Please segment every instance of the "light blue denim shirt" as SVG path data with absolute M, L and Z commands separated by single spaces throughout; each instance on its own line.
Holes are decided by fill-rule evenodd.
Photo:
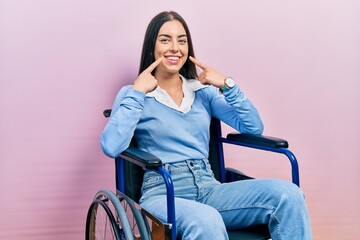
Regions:
M 256 109 L 237 85 L 232 89 L 219 94 L 219 89 L 215 87 L 199 85 L 198 81 L 182 79 L 188 83 L 183 84 L 184 99 L 180 107 L 178 106 L 158 88 L 153 91 L 160 91 L 160 94 L 155 92 L 146 94 L 132 89 L 131 85 L 123 87 L 116 96 L 110 118 L 101 136 L 101 147 L 105 154 L 111 157 L 116 157 L 129 146 L 132 137 L 134 137 L 139 148 L 151 153 L 159 158 L 165 163 L 177 162 L 190 159 L 203 159 L 208 157 L 209 129 L 211 118 L 216 117 L 241 133 L 261 134 L 263 130 L 263 125 L 260 117 Z

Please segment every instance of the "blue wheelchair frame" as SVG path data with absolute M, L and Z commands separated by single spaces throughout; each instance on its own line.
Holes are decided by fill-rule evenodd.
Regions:
M 287 141 L 279 138 L 272 137 L 261 135 L 255 135 L 235 133 L 228 134 L 226 138 L 222 137 L 221 132 L 221 125 L 219 120 L 215 119 L 216 129 L 219 164 L 220 182 L 224 182 L 229 179 L 226 175 L 226 171 L 224 162 L 223 143 L 237 145 L 286 155 L 289 160 L 290 160 L 292 172 L 292 182 L 300 187 L 298 162 L 294 154 L 289 150 Z M 161 160 L 149 153 L 144 152 L 136 148 L 129 148 L 116 158 L 116 187 L 118 191 L 125 192 L 124 169 L 124 160 L 129 161 L 145 169 L 150 169 L 160 174 L 164 179 L 167 191 L 167 217 L 168 215 L 167 223 L 171 229 L 171 239 L 176 239 L 176 227 L 175 208 L 174 189 L 171 177 L 164 167 Z M 236 174 L 230 175 L 230 181 L 236 180 Z

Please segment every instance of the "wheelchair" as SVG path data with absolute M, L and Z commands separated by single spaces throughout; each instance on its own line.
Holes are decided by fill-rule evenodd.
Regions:
M 171 177 L 164 167 L 161 160 L 157 157 L 151 154 L 140 150 L 136 147 L 136 143 L 132 142 L 129 148 L 122 153 L 115 160 L 116 193 L 107 189 L 103 189 L 97 192 L 89 208 L 86 221 L 86 232 L 85 236 L 87 240 L 107 239 L 128 240 L 172 240 L 176 240 L 176 228 L 175 211 L 174 190 Z M 292 182 L 300 187 L 298 165 L 296 157 L 288 148 L 288 142 L 283 139 L 261 135 L 255 135 L 235 133 L 228 134 L 226 138 L 222 136 L 221 129 L 221 123 L 218 119 L 212 118 L 210 127 L 209 160 L 215 176 L 220 182 L 227 182 L 251 179 L 253 178 L 235 169 L 229 168 L 225 168 L 224 159 L 223 144 L 230 144 L 283 154 L 290 160 L 292 175 Z M 141 194 L 141 187 L 144 173 L 144 169 L 152 170 L 160 174 L 164 179 L 167 191 L 167 222 L 162 222 L 143 208 L 138 204 Z M 264 239 L 270 239 L 269 229 L 265 224 L 248 229 L 237 230 L 228 231 L 229 239 L 259 240 Z M 109 117 L 112 109 L 108 109 L 103 112 L 105 117 Z

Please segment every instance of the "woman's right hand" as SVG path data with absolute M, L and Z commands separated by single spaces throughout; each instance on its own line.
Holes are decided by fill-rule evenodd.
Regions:
M 159 58 L 154 62 L 146 69 L 140 74 L 134 82 L 132 89 L 140 91 L 146 93 L 153 91 L 156 88 L 158 84 L 158 82 L 155 77 L 151 74 L 154 69 L 159 65 L 162 60 L 162 58 Z

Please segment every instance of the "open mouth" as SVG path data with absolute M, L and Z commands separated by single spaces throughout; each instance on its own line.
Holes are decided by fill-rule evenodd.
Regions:
M 179 56 L 166 56 L 167 61 L 171 63 L 172 64 L 177 64 L 179 62 L 180 58 Z

